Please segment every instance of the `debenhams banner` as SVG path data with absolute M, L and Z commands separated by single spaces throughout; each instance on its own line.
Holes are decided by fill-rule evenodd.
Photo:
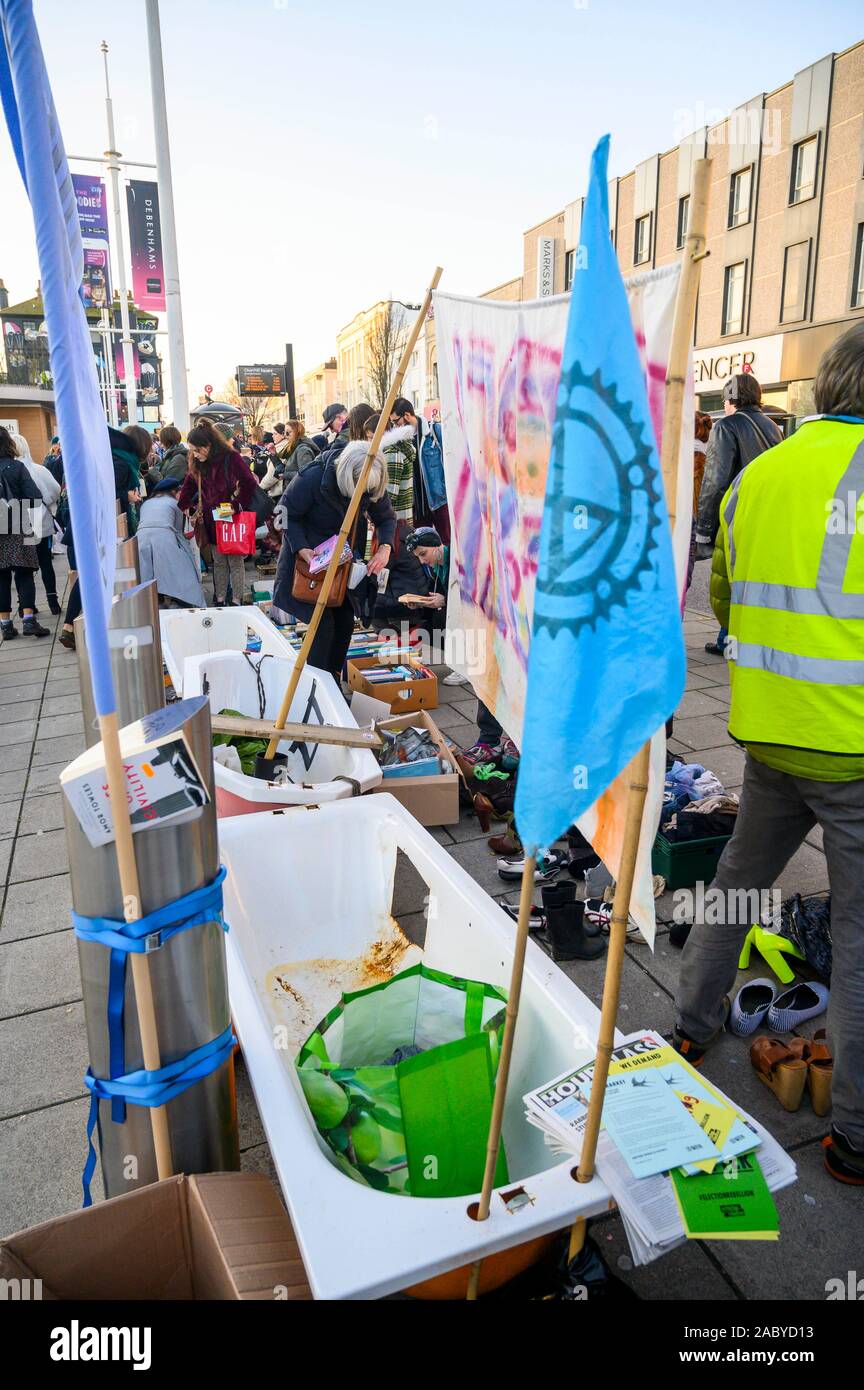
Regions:
M 133 299 L 138 308 L 153 313 L 164 312 L 166 308 L 161 230 L 159 215 L 158 187 L 156 183 L 132 180 L 127 187 L 127 205 L 132 265 Z

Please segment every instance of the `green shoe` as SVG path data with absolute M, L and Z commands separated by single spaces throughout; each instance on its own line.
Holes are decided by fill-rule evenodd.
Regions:
M 746 937 L 738 963 L 738 969 L 747 969 L 750 963 L 751 951 L 754 945 L 769 967 L 781 982 L 790 983 L 795 977 L 795 973 L 783 958 L 786 954 L 802 961 L 806 959 L 802 951 L 789 939 L 776 933 L 768 931 L 757 924 L 752 926 Z

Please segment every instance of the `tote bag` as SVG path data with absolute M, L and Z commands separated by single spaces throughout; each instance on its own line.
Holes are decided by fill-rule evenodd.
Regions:
M 254 555 L 256 543 L 255 539 L 256 523 L 255 513 L 243 511 L 234 515 L 232 519 L 215 521 L 216 542 L 218 552 L 225 555 Z

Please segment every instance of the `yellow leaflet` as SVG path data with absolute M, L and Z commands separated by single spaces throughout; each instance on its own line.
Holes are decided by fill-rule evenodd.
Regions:
M 676 1089 L 675 1093 L 692 1115 L 708 1138 L 714 1143 L 718 1150 L 718 1158 L 699 1161 L 692 1165 L 707 1173 L 711 1173 L 715 1168 L 736 1118 L 736 1111 L 716 1101 L 708 1102 Z

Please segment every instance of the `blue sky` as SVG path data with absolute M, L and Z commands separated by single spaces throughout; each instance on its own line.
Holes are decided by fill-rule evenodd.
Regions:
M 444 267 L 443 289 L 476 294 L 520 272 L 523 231 L 583 192 L 590 151 L 600 134 L 612 132 L 611 173 L 624 173 L 647 155 L 673 147 L 683 133 L 790 79 L 797 70 L 864 37 L 864 20 L 858 0 L 831 0 L 816 11 L 808 0 L 763 0 L 753 9 L 707 7 L 680 0 L 530 0 L 437 0 L 436 5 L 353 0 L 162 0 L 162 22 L 191 395 L 194 400 L 207 381 L 220 385 L 240 361 L 280 360 L 285 340 L 293 340 L 299 372 L 332 353 L 337 329 L 380 297 L 419 299 L 436 262 Z M 68 152 L 98 154 L 106 147 L 100 41 L 108 40 L 118 143 L 127 156 L 153 160 L 144 0 L 34 0 Z M 14 301 L 31 295 L 38 274 L 29 212 L 4 131 L 0 131 L 0 272 Z

